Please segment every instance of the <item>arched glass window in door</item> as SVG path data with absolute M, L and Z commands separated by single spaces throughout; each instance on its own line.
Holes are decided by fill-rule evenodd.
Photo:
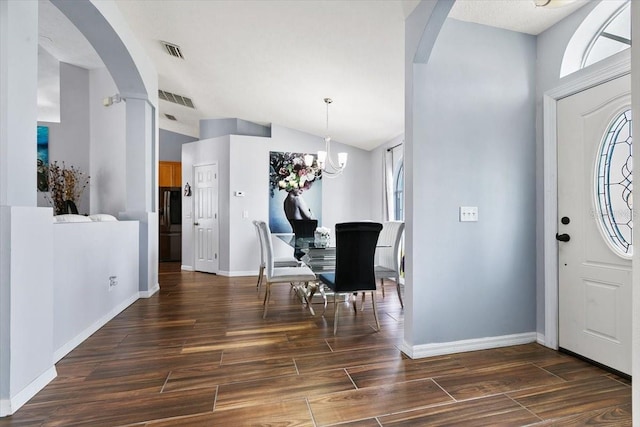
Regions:
M 598 221 L 606 241 L 615 252 L 626 258 L 632 257 L 633 214 L 632 181 L 633 162 L 632 155 L 632 125 L 631 110 L 629 109 L 619 114 L 610 124 L 601 142 L 596 164 L 595 196 Z
M 394 190 L 395 208 L 395 220 L 404 221 L 404 164 L 402 160 L 397 172 L 394 180 L 395 182 Z

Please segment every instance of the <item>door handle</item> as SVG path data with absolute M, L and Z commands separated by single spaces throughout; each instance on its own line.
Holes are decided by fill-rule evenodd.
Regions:
M 198 226 L 200 224 L 198 222 L 194 222 L 194 226 Z
M 559 241 L 566 242 L 570 241 L 570 235 L 566 234 L 567 233 L 561 234 L 556 233 L 556 239 Z

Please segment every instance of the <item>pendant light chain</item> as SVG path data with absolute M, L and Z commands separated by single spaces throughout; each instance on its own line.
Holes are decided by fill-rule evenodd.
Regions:
M 318 162 L 320 167 L 323 171 L 323 175 L 329 178 L 337 177 L 343 172 L 347 162 L 347 153 L 338 153 L 338 165 L 336 165 L 331 157 L 330 146 L 331 139 L 329 135 L 329 106 L 332 102 L 332 98 L 323 98 L 326 105 L 326 135 L 324 139 L 325 141 L 325 151 L 318 151 Z

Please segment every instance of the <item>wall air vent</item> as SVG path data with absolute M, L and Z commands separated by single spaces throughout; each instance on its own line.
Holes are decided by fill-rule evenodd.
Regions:
M 164 114 L 167 119 L 172 121 L 176 121 L 177 119 L 174 115 L 168 114 L 164 113 L 166 114 Z
M 186 97 L 161 90 L 158 90 L 158 95 L 160 99 L 178 104 L 184 106 L 196 109 L 191 99 Z
M 171 56 L 179 58 L 184 59 L 184 57 L 179 46 L 168 42 L 162 41 L 161 42 L 163 46 L 164 46 L 166 50 Z

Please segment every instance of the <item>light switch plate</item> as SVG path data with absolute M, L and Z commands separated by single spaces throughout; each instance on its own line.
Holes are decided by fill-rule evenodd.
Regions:
M 462 222 L 477 222 L 478 220 L 478 207 L 461 206 L 460 208 L 459 217 L 459 221 Z

